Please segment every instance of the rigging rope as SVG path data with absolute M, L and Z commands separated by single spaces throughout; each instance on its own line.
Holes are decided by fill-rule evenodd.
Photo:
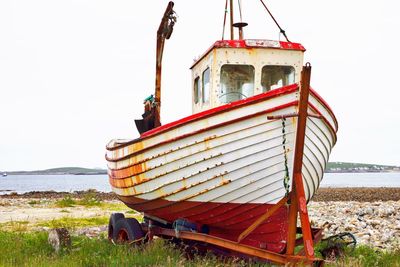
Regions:
M 283 182 L 284 187 L 286 192 L 285 196 L 288 196 L 290 191 L 290 180 L 289 173 L 288 162 L 286 146 L 286 132 L 285 128 L 286 124 L 285 123 L 286 119 L 284 118 L 282 118 L 282 135 L 283 139 L 282 143 L 284 152 L 284 158 L 285 174 Z
M 244 21 L 242 19 L 242 13 L 241 4 L 241 0 L 238 0 L 238 4 L 240 17 L 240 22 Z
M 277 26 L 280 30 L 280 34 L 281 32 L 285 38 L 286 38 L 287 42 L 291 42 L 290 41 L 287 36 L 285 32 L 280 26 L 270 11 L 266 5 L 263 0 L 260 0 L 260 1 L 273 20 Z
M 223 27 L 222 34 L 222 40 L 224 40 L 225 28 L 226 22 L 226 18 L 228 11 L 228 0 L 226 0 L 225 8 L 224 13 Z

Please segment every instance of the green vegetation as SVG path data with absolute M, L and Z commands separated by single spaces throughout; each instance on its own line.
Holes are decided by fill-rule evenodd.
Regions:
M 66 196 L 65 196 L 61 199 L 56 201 L 55 204 L 56 207 L 63 208 L 70 207 L 74 207 L 77 203 L 75 199 L 71 198 L 72 197 L 68 195 Z
M 201 256 L 196 256 L 192 259 L 188 259 L 183 255 L 181 251 L 161 239 L 153 240 L 155 241 L 142 247 L 122 246 L 118 246 L 111 244 L 106 238 L 96 239 L 91 239 L 84 237 L 72 237 L 72 249 L 55 253 L 47 241 L 47 233 L 41 232 L 19 234 L 7 232 L 0 232 L 0 246 L 2 249 L 2 255 L 0 258 L 0 266 L 103 266 L 199 266 L 203 267 L 208 266 L 243 266 L 246 264 L 236 261 L 232 261 L 223 262 L 213 255 Z
M 100 216 L 102 217 L 78 218 L 68 217 L 64 217 L 47 221 L 34 222 L 24 221 L 12 221 L 0 224 L 0 231 L 17 232 L 26 232 L 36 227 L 62 228 L 75 229 L 85 227 L 106 225 L 108 224 L 109 216 Z
M 269 266 L 264 264 L 250 263 L 241 260 L 229 259 L 222 260 L 213 255 L 196 255 L 190 259 L 185 256 L 182 251 L 176 248 L 172 245 L 161 239 L 157 239 L 152 242 L 141 247 L 123 246 L 117 246 L 112 244 L 105 238 L 98 238 L 92 239 L 85 237 L 72 236 L 72 249 L 55 253 L 47 241 L 47 232 L 42 232 L 20 233 L 0 231 L 0 244 L 2 256 L 0 258 L 0 266 L 117 266 L 226 266 Z M 334 263 L 327 264 L 327 266 L 400 266 L 400 252 L 381 252 L 365 246 L 359 246 L 352 252 L 347 252 L 346 256 Z
M 55 168 L 42 170 L 28 171 L 20 171 L 8 172 L 9 175 L 61 175 L 65 174 L 80 175 L 104 174 L 108 172 L 104 169 L 95 169 L 76 167 L 62 167 L 60 168 Z
M 382 266 L 400 267 L 400 251 L 388 252 L 377 250 L 367 246 L 359 246 L 352 252 L 347 252 L 345 257 L 334 264 L 328 265 L 329 266 L 363 266 L 367 267 L 372 266 L 370 267 L 377 266 Z
M 77 203 L 82 206 L 88 207 L 101 206 L 102 204 L 101 199 L 97 196 L 95 192 L 93 192 L 89 191 L 85 193 L 82 199 L 80 199 Z
M 46 227 L 53 228 L 58 228 L 77 229 L 75 228 L 94 226 L 107 225 L 109 219 L 108 215 L 103 217 L 78 218 L 66 217 L 65 217 L 48 221 L 42 222 L 37 223 L 36 226 Z
M 396 166 L 381 165 L 375 164 L 354 163 L 344 162 L 329 162 L 326 168 L 326 172 L 375 172 L 396 171 L 400 171 L 400 167 Z
M 0 224 L 0 231 L 5 231 L 20 232 L 24 232 L 28 231 L 29 227 L 29 222 L 27 221 L 9 221 L 11 222 L 1 223 Z
M 400 167 L 398 166 L 381 165 L 375 164 L 354 163 L 344 162 L 328 162 L 326 170 L 328 172 L 375 172 L 396 171 L 400 171 Z M 107 170 L 103 169 L 95 169 L 75 167 L 63 167 L 59 168 L 55 168 L 43 170 L 29 171 L 20 171 L 8 172 L 9 175 L 61 175 L 65 174 L 78 175 L 92 175 L 107 174 Z
M 55 204 L 56 207 L 64 208 L 69 207 L 73 207 L 77 205 L 88 207 L 102 206 L 103 204 L 101 200 L 96 194 L 95 192 L 89 191 L 83 195 L 83 198 L 79 199 L 75 199 L 73 198 L 69 195 L 65 195 L 62 199 L 56 201 Z
M 121 202 L 117 203 L 110 203 L 102 201 L 99 197 L 95 192 L 94 192 L 89 191 L 84 194 L 82 198 L 73 198 L 69 195 L 65 195 L 62 199 L 59 199 L 54 202 L 54 206 L 59 208 L 63 208 L 79 206 L 90 207 L 99 207 L 104 210 L 121 211 L 131 210 L 126 206 L 126 205 Z M 33 200 L 34 204 L 39 204 L 34 201 Z M 30 201 L 29 204 L 31 204 Z
M 35 205 L 40 204 L 40 200 L 32 200 L 27 203 L 30 205 Z
M 265 264 L 250 263 L 242 260 L 234 259 L 221 259 L 212 254 L 202 255 L 196 255 L 189 259 L 184 255 L 183 250 L 177 248 L 162 239 L 156 239 L 150 244 L 143 245 L 142 247 L 122 246 L 117 246 L 110 243 L 104 236 L 92 239 L 82 236 L 72 236 L 72 248 L 58 253 L 54 252 L 47 241 L 47 232 L 16 232 L 4 231 L 0 227 L 0 245 L 1 249 L 0 266 L 114 266 L 270 266 Z M 335 262 L 327 262 L 326 266 L 387 266 L 400 267 L 400 251 L 392 252 L 387 252 L 378 250 L 365 246 L 359 246 L 352 252 L 346 252 L 345 257 L 340 259 Z M 97 222 L 92 220 L 73 221 L 73 226 L 95 225 L 97 223 L 103 223 L 104 217 Z M 51 222 L 46 225 L 52 227 L 71 226 L 71 222 L 66 221 L 60 222 Z M 27 224 L 25 221 L 11 224 L 22 226 Z M 318 252 L 317 257 L 321 256 Z

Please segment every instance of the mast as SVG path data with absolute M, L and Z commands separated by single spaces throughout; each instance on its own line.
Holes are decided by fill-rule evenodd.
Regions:
M 175 24 L 176 20 L 173 9 L 174 3 L 170 1 L 166 9 L 163 17 L 159 26 L 157 33 L 157 40 L 156 63 L 156 70 L 155 93 L 155 103 L 156 111 L 155 109 L 154 127 L 157 127 L 161 125 L 160 117 L 161 97 L 161 82 L 162 60 L 165 40 L 170 38 L 172 33 L 174 24 Z
M 156 62 L 156 71 L 155 88 L 154 99 L 152 95 L 144 100 L 144 114 L 142 115 L 143 119 L 135 120 L 136 126 L 140 134 L 141 134 L 154 128 L 161 126 L 160 116 L 161 98 L 161 82 L 162 60 L 165 40 L 170 38 L 176 19 L 175 13 L 173 10 L 174 3 L 171 0 L 168 4 L 163 16 L 157 32 Z
M 233 29 L 234 25 L 233 27 L 234 22 L 232 21 L 234 21 L 233 8 L 233 0 L 230 0 L 230 28 L 231 40 L 234 40 L 234 27 Z

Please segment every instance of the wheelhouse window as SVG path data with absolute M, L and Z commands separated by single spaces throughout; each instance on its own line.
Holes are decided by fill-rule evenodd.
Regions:
M 292 84 L 295 82 L 295 71 L 294 67 L 290 66 L 273 66 L 269 65 L 271 66 L 263 66 L 262 71 L 261 84 L 264 92 L 285 86 Z
M 250 96 L 254 95 L 254 82 L 255 70 L 253 66 L 249 65 L 232 65 L 228 64 L 221 67 L 220 85 L 220 92 L 219 99 L 221 103 L 228 103 L 249 97 Z
M 196 105 L 199 101 L 201 97 L 200 92 L 201 94 L 200 89 L 200 78 L 198 77 L 196 77 L 194 81 L 194 102 Z
M 210 68 L 208 68 L 203 72 L 202 77 L 202 98 L 203 96 L 202 102 L 204 103 L 208 103 L 210 98 Z

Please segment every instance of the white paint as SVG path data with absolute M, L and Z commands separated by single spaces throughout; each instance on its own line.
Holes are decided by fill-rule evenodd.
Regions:
M 147 171 L 138 175 L 144 182 L 137 184 L 135 176 L 124 178 L 132 181 L 134 185 L 126 190 L 112 188 L 117 194 L 125 196 L 133 196 L 148 200 L 152 200 L 161 198 L 172 201 L 185 201 L 247 203 L 263 203 L 276 204 L 286 193 L 283 182 L 285 175 L 282 121 L 278 120 L 268 121 L 266 113 L 210 130 L 205 133 L 197 134 L 158 146 L 154 149 L 150 148 L 142 154 L 140 149 L 136 150 L 126 148 L 136 146 L 131 144 L 109 152 L 108 156 L 114 160 L 131 155 L 118 151 L 130 151 L 130 153 L 139 153 L 140 156 L 130 156 L 129 159 L 108 163 L 109 168 L 114 169 L 125 167 L 138 161 L 146 159 Z M 305 193 L 308 200 L 313 196 L 319 186 L 330 153 L 335 141 L 333 132 L 322 119 L 308 118 L 303 163 L 303 177 Z M 284 104 L 292 101 L 298 97 L 298 92 L 293 92 L 289 95 L 279 96 L 220 114 L 214 114 L 210 117 L 195 121 L 149 138 L 142 141 L 145 148 L 170 139 L 172 135 L 176 138 L 201 129 L 208 125 L 217 125 L 223 118 L 227 122 Z M 293 170 L 294 144 L 297 119 L 286 119 L 285 126 L 285 144 L 289 175 L 291 177 Z M 296 112 L 297 106 L 292 106 L 268 115 L 277 115 L 292 114 Z M 330 115 L 325 106 L 320 103 L 318 111 L 324 114 Z M 309 99 L 315 103 L 319 101 L 317 101 L 312 94 Z

